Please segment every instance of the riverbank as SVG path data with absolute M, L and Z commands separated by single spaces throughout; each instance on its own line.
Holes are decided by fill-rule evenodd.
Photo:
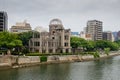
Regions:
M 46 62 L 42 62 L 39 60 L 41 60 L 40 58 L 42 57 L 36 56 L 11 56 L 13 55 L 9 56 L 0 56 L 0 69 L 4 69 L 15 68 L 25 67 L 38 65 L 45 64 L 52 64 L 59 63 L 74 62 L 79 62 L 88 61 L 101 59 L 115 56 L 120 55 L 120 53 L 118 52 L 112 52 L 108 55 L 104 54 L 100 54 L 100 57 L 98 58 L 94 58 L 94 56 L 92 55 L 57 55 L 47 56 L 47 60 Z

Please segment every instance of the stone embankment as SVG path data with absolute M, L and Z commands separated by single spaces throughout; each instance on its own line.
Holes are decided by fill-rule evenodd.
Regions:
M 83 55 L 85 56 L 79 55 L 59 55 L 47 56 L 47 61 L 46 62 L 42 62 L 40 61 L 40 57 L 38 56 L 11 56 L 13 55 L 9 56 L 5 55 L 7 56 L 0 56 L 0 69 L 7 68 L 14 68 L 23 67 L 36 65 L 43 64 L 59 63 L 68 62 L 77 62 L 86 61 L 95 60 L 97 59 L 93 57 L 92 55 Z M 107 56 L 106 54 L 102 54 L 101 53 L 100 58 L 96 58 L 99 59 L 104 58 L 115 56 L 120 55 L 120 53 L 118 52 L 113 52 L 111 53 Z

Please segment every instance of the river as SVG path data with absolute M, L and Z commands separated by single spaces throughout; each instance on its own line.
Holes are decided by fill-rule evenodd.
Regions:
M 120 80 L 120 56 L 116 56 L 116 57 L 109 58 L 95 61 L 81 62 L 70 63 L 54 64 L 50 64 L 48 65 L 44 64 L 44 65 L 28 67 L 24 68 L 12 69 L 4 70 L 0 70 L 0 80 Z

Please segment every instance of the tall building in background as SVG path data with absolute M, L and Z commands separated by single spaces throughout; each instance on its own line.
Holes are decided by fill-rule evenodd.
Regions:
M 118 40 L 117 32 L 113 32 L 112 35 L 113 33 L 114 41 L 116 41 Z
M 108 31 L 107 32 L 103 32 L 103 40 L 115 41 L 114 40 L 112 32 Z
M 92 40 L 92 38 L 91 34 L 88 34 L 83 31 L 81 31 L 80 34 L 80 38 L 82 38 L 89 41 L 90 40 Z
M 91 20 L 87 22 L 86 32 L 87 34 L 91 34 L 92 36 L 92 40 L 95 40 L 93 41 L 98 40 L 102 40 L 102 33 L 103 31 L 102 26 L 102 22 L 97 20 Z
M 118 31 L 117 34 L 117 40 L 120 40 L 120 31 Z
M 26 22 L 26 20 L 23 22 L 15 23 L 17 24 L 11 27 L 11 32 L 16 33 L 27 32 L 32 30 L 30 24 Z
M 8 18 L 7 13 L 8 12 L 0 11 L 0 31 L 7 31 L 8 29 Z

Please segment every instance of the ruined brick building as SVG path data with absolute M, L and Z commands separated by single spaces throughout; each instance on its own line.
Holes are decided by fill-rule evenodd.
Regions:
M 64 29 L 63 25 L 61 21 L 62 20 L 56 19 L 52 19 L 49 24 L 49 32 L 39 32 L 33 31 L 33 35 L 31 39 L 29 41 L 29 50 L 32 52 L 48 53 L 70 53 L 71 51 L 70 40 L 70 36 L 71 30 L 69 29 Z

